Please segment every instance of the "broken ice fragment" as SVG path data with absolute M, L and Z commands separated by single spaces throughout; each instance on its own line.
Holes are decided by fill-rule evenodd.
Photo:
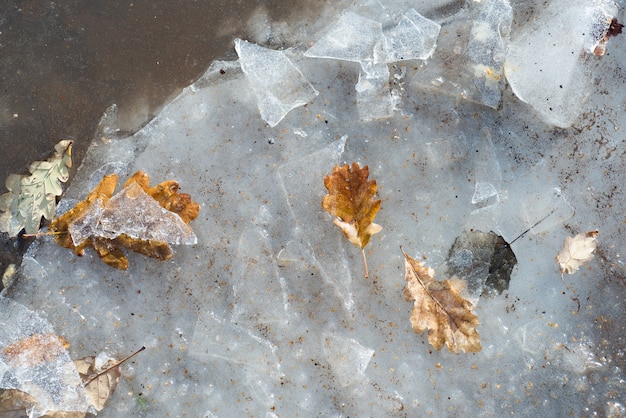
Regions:
M 235 45 L 241 67 L 256 96 L 258 108 L 262 118 L 272 127 L 276 126 L 292 109 L 306 104 L 319 94 L 305 78 L 299 70 L 283 52 L 269 49 L 236 38 Z
M 442 26 L 426 18 L 413 9 L 409 9 L 396 26 L 384 32 L 385 63 L 390 63 L 405 60 L 411 60 L 415 59 L 426 60 L 435 52 L 437 37 Z
M 585 8 L 590 24 L 590 29 L 586 34 L 584 43 L 584 47 L 588 52 L 598 56 L 605 55 L 609 38 L 621 33 L 623 25 L 620 24 L 615 17 L 618 12 L 616 4 L 612 1 L 603 1 L 595 4 L 594 6 Z
M 348 61 L 359 62 L 374 58 L 374 54 L 375 48 L 382 48 L 383 35 L 381 23 L 375 21 L 364 17 L 352 12 L 346 12 L 339 20 L 331 30 L 303 54 L 307 57 L 326 58 Z
M 598 24 L 598 17 L 606 7 L 610 7 L 612 1 L 605 1 L 589 3 L 577 1 L 564 7 L 563 3 L 551 3 L 546 10 L 512 41 L 506 54 L 505 73 L 512 90 L 519 99 L 530 104 L 543 118 L 546 122 L 562 128 L 569 127 L 581 113 L 587 96 L 590 79 L 588 68 L 589 64 L 582 51 L 595 49 L 594 32 L 593 26 Z
M 392 116 L 395 106 L 395 100 L 390 91 L 389 78 L 389 70 L 386 64 L 376 64 L 369 60 L 361 63 L 361 70 L 358 82 L 355 87 L 357 94 L 357 104 L 361 121 L 369 121 L 388 118 Z
M 69 231 L 75 245 L 78 245 L 91 236 L 112 239 L 124 234 L 132 238 L 150 241 L 157 241 L 177 245 L 191 245 L 197 243 L 197 238 L 190 227 L 176 214 L 165 209 L 153 198 L 148 195 L 137 183 L 133 182 L 109 200 L 106 206 L 102 207 L 101 201 L 97 200 L 81 219 L 69 225 Z
M 237 255 L 237 269 L 233 279 L 233 291 L 234 295 L 233 312 L 233 320 L 240 324 L 248 324 L 252 326 L 257 326 L 285 321 L 288 305 L 286 291 L 283 281 L 279 279 L 277 262 L 272 254 L 271 244 L 267 230 L 258 226 L 250 226 L 244 230 L 239 240 Z M 281 304 L 281 294 L 283 299 Z
M 97 235 L 98 222 L 104 212 L 104 206 L 101 199 L 96 199 L 92 205 L 78 218 L 68 226 L 68 230 L 72 239 L 74 246 L 78 247 L 86 240 L 91 237 Z
M 36 402 L 29 416 L 42 416 L 48 411 L 88 411 L 89 405 L 82 389 L 80 377 L 73 363 L 49 322 L 42 318 L 35 312 L 18 303 L 4 297 L 0 297 L 0 310 L 3 314 L 3 319 L 0 323 L 0 389 L 17 389 L 32 396 Z
M 336 334 L 325 334 L 324 337 L 323 351 L 334 373 L 343 387 L 346 387 L 361 380 L 375 350 L 363 346 L 353 339 L 342 337 Z
M 483 138 L 477 148 L 476 157 L 474 162 L 475 190 L 471 200 L 472 204 L 479 204 L 483 207 L 499 202 L 499 189 L 502 178 L 500 167 L 491 138 L 490 132 L 486 129 L 483 132 Z M 495 196 L 495 202 L 488 201 Z
M 481 97 L 480 103 L 497 109 L 501 100 L 501 93 L 504 83 L 504 65 L 505 53 L 508 42 L 513 15 L 512 8 L 507 0 L 487 0 L 479 6 L 478 16 L 473 22 L 467 53 L 473 67 L 476 87 Z

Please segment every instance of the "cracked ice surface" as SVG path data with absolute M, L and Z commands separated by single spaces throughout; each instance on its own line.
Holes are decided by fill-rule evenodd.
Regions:
M 626 115 L 622 112 L 625 52 L 617 43 L 609 45 L 611 53 L 583 64 L 597 83 L 571 129 L 558 129 L 512 94 L 503 94 L 499 108 L 486 107 L 470 89 L 466 100 L 458 100 L 477 81 L 466 54 L 461 64 L 443 59 L 464 53 L 471 38 L 474 15 L 460 2 L 432 1 L 420 7 L 397 2 L 383 10 L 401 10 L 380 15 L 384 27 L 394 28 L 410 7 L 442 26 L 434 55 L 425 64 L 401 62 L 387 66 L 401 105 L 385 120 L 364 121 L 354 88 L 362 63 L 307 58 L 297 47 L 321 40 L 328 31 L 307 34 L 308 22 L 293 30 L 307 42 L 293 46 L 288 58 L 320 94 L 315 100 L 288 113 L 274 129 L 259 116 L 257 98 L 238 62 L 217 62 L 138 133 L 119 139 L 106 119 L 62 202 L 67 208 L 85 197 L 103 175 L 115 172 L 123 178 L 142 168 L 154 179 L 175 179 L 203 208 L 192 224 L 198 244 L 175 248 L 172 260 L 162 262 L 131 253 L 128 271 L 112 270 L 89 251 L 81 259 L 44 236 L 30 248 L 19 279 L 5 294 L 41 315 L 70 343 L 69 354 L 75 359 L 104 350 L 119 358 L 145 344 L 147 350 L 122 369 L 122 381 L 100 416 L 182 415 L 199 416 L 505 416 L 607 415 L 624 407 L 612 394 L 624 392 L 624 265 L 621 251 L 626 245 L 623 228 L 626 167 L 620 152 Z M 483 351 L 459 356 L 431 349 L 426 334 L 416 335 L 409 324 L 411 305 L 403 299 L 403 263 L 399 244 L 412 256 L 422 255 L 442 280 L 449 250 L 458 235 L 468 230 L 494 231 L 508 242 L 529 231 L 511 245 L 518 262 L 506 293 L 477 301 Z M 355 162 L 369 166 L 383 204 L 375 222 L 384 227 L 365 248 L 371 277 L 364 279 L 360 250 L 348 242 L 321 206 L 323 179 L 335 165 Z M 577 274 L 562 278 L 554 258 L 566 235 L 599 228 L 597 257 Z M 513 2 L 514 16 L 528 16 L 529 23 L 513 22 L 511 39 L 534 38 L 535 48 L 550 51 L 552 40 L 531 22 L 551 10 L 541 2 Z M 347 10 L 333 10 L 331 23 L 350 12 L 374 19 L 366 10 L 381 10 L 373 1 Z M 147 400 L 148 411 L 141 411 L 138 400 Z

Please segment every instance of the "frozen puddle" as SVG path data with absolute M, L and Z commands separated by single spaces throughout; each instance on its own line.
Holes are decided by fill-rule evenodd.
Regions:
M 157 183 L 172 179 L 203 208 L 191 224 L 195 238 L 171 224 L 173 241 L 193 244 L 174 247 L 172 260 L 162 262 L 131 253 L 127 272 L 111 269 L 90 252 L 81 258 L 43 236 L 30 248 L 17 283 L 4 294 L 1 327 L 10 328 L 28 310 L 33 332 L 59 334 L 71 344 L 66 353 L 73 359 L 102 353 L 119 358 L 145 345 L 147 350 L 122 367 L 122 380 L 99 417 L 158 416 L 499 416 L 624 415 L 624 324 L 624 204 L 621 188 L 626 182 L 626 169 L 620 150 L 626 115 L 621 112 L 624 50 L 610 39 L 605 56 L 594 56 L 588 39 L 576 39 L 576 50 L 560 59 L 567 34 L 584 31 L 604 14 L 562 1 L 511 4 L 502 0 L 468 2 L 430 1 L 408 6 L 403 2 L 360 2 L 343 9 L 336 5 L 320 10 L 324 25 L 303 22 L 289 29 L 298 41 L 280 48 L 260 42 L 233 40 L 240 60 L 215 63 L 144 128 L 130 137 L 116 138 L 112 106 L 61 204 L 67 208 L 82 200 L 105 174 L 117 173 L 122 179 L 141 169 Z M 435 269 L 437 279 L 444 280 L 453 243 L 474 231 L 510 243 L 516 261 L 506 290 L 481 293 L 494 251 L 485 255 L 469 247 L 455 249 L 452 261 L 462 267 L 478 259 L 472 280 L 483 350 L 472 355 L 433 350 L 425 334 L 414 334 L 408 317 L 413 305 L 404 299 L 403 261 L 399 246 Z M 383 227 L 365 249 L 371 277 L 364 279 L 360 249 L 349 243 L 321 207 L 325 177 L 335 165 L 356 162 L 368 166 L 383 203 L 375 221 Z M 576 274 L 563 276 L 555 258 L 566 236 L 599 229 L 597 256 Z M 140 225 L 131 219 L 133 202 L 123 201 L 130 213 L 112 223 Z M 3 388 L 15 380 L 0 357 Z

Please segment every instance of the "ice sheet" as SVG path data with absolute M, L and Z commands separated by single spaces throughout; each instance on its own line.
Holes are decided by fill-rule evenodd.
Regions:
M 115 417 L 189 414 L 195 416 L 523 416 L 604 416 L 623 407 L 614 394 L 624 390 L 624 275 L 623 192 L 626 169 L 620 149 L 626 116 L 622 111 L 623 51 L 618 47 L 593 60 L 597 90 L 592 90 L 585 111 L 570 129 L 556 129 L 512 94 L 504 94 L 498 109 L 479 103 L 474 75 L 453 58 L 465 54 L 480 1 L 465 9 L 465 2 L 428 1 L 418 7 L 405 1 L 382 5 L 374 1 L 350 5 L 352 11 L 393 29 L 410 7 L 442 26 L 435 52 L 424 64 L 418 61 L 389 64 L 389 92 L 400 95 L 402 103 L 387 119 L 362 121 L 355 90 L 361 63 L 303 57 L 298 52 L 322 39 L 329 31 L 309 32 L 310 28 L 331 26 L 345 14 L 342 6 L 315 23 L 308 19 L 284 38 L 287 56 L 321 94 L 309 103 L 291 112 L 273 129 L 259 116 L 256 98 L 238 62 L 215 62 L 205 75 L 165 107 L 160 115 L 133 136 L 121 138 L 113 125 L 95 139 L 61 204 L 68 208 L 85 197 L 104 173 L 115 171 L 123 178 L 141 168 L 156 178 L 175 178 L 203 209 L 192 225 L 199 243 L 176 248 L 171 260 L 164 262 L 132 254 L 128 271 L 112 270 L 91 253 L 79 258 L 49 237 L 38 237 L 7 297 L 47 315 L 46 319 L 70 342 L 69 355 L 79 357 L 105 350 L 118 358 L 146 344 L 146 351 L 122 370 L 122 380 L 100 416 Z M 476 310 L 483 351 L 469 356 L 433 350 L 424 334 L 414 334 L 409 319 L 411 304 L 405 301 L 401 246 L 437 270 L 437 279 L 445 279 L 443 266 L 456 236 L 471 228 L 498 233 L 509 242 L 518 260 L 507 291 L 481 300 Z M 356 162 L 368 166 L 382 204 L 375 221 L 384 227 L 365 248 L 371 277 L 364 279 L 360 249 L 349 243 L 322 209 L 323 179 L 335 165 Z M 566 236 L 599 228 L 597 256 L 576 274 L 563 276 L 554 258 Z M 515 19 L 510 37 L 520 38 L 548 7 L 539 1 L 513 3 Z M 472 205 L 477 181 L 491 185 L 498 194 Z M 427 73 L 429 90 L 417 81 Z

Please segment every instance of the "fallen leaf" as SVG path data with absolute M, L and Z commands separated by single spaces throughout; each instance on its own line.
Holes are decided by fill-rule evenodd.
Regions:
M 69 344 L 64 338 L 53 334 L 40 334 L 36 333 L 27 337 L 22 338 L 6 346 L 2 350 L 2 355 L 6 361 L 15 367 L 23 365 L 32 367 L 47 362 L 54 361 L 56 357 L 64 353 Z
M 440 350 L 445 344 L 451 352 L 456 353 L 460 350 L 464 352 L 477 352 L 481 351 L 480 337 L 477 328 L 479 324 L 478 317 L 472 311 L 473 305 L 460 295 L 465 283 L 459 279 L 439 281 L 434 280 L 435 273 L 433 269 L 410 257 L 402 250 L 405 260 L 405 278 L 407 282 L 404 292 L 406 301 L 415 301 L 410 317 L 411 324 L 416 333 L 421 333 L 428 328 L 428 341 L 435 349 Z
M 566 237 L 564 241 L 562 249 L 558 253 L 556 258 L 561 268 L 562 276 L 566 273 L 571 274 L 579 270 L 580 266 L 593 259 L 594 255 L 593 253 L 597 245 L 596 238 L 600 232 L 596 230 L 583 233 L 581 233 L 572 238 L 573 237 Z
M 119 361 L 111 359 L 105 364 L 100 367 L 97 366 L 95 356 L 90 356 L 74 361 L 74 364 L 83 382 L 83 386 L 88 397 L 93 407 L 99 412 L 103 409 L 106 402 L 115 390 L 121 376 L 120 365 L 146 348 L 142 347 L 134 353 Z
M 93 355 L 79 360 L 75 360 L 74 364 L 83 382 L 88 382 L 84 387 L 88 398 L 94 408 L 98 411 L 102 410 L 106 402 L 115 390 L 120 379 L 121 373 L 118 366 L 114 366 L 102 374 L 97 374 L 101 371 L 96 365 L 96 359 Z M 96 375 L 96 377 L 92 379 L 92 375 Z
M 334 222 L 341 229 L 348 240 L 355 245 L 361 248 L 365 267 L 365 278 L 369 277 L 364 250 L 372 235 L 381 231 L 382 227 L 372 222 L 380 208 L 381 200 L 374 200 L 377 188 L 376 180 L 368 180 L 369 172 L 368 166 L 361 168 L 356 161 L 352 166 L 347 164 L 343 166 L 335 166 L 331 175 L 324 178 L 324 184 L 329 193 L 322 200 L 322 208 L 337 218 Z
M 190 194 L 178 193 L 179 186 L 178 182 L 171 180 L 160 183 L 153 187 L 149 187 L 150 178 L 144 171 L 138 171 L 127 181 L 124 187 L 129 186 L 132 182 L 136 182 L 146 193 L 154 199 L 164 208 L 179 215 L 183 221 L 187 224 L 198 216 L 200 208 L 198 204 L 192 201 Z
M 197 217 L 200 208 L 198 204 L 192 201 L 189 194 L 178 194 L 178 182 L 168 181 L 150 188 L 148 175 L 140 170 L 131 177 L 121 192 L 113 195 L 118 180 L 115 174 L 106 176 L 86 198 L 65 214 L 51 222 L 50 231 L 55 235 L 57 243 L 64 247 L 73 249 L 77 255 L 83 255 L 85 248 L 92 247 L 103 261 L 114 268 L 125 270 L 128 266 L 128 261 L 121 248 L 126 248 L 150 257 L 162 260 L 166 260 L 172 257 L 172 251 L 168 244 L 195 244 L 197 239 L 188 223 Z
M 9 192 L 0 195 L 0 231 L 8 233 L 12 237 L 16 237 L 21 230 L 25 229 L 27 234 L 34 234 L 38 232 L 42 216 L 49 220 L 54 217 L 57 196 L 61 195 L 63 190 L 61 184 L 67 181 L 69 177 L 69 169 L 72 165 L 71 158 L 72 140 L 62 140 L 54 146 L 55 152 L 53 156 L 46 161 L 38 161 L 31 164 L 29 168 L 30 176 L 11 174 L 6 180 L 5 186 Z

